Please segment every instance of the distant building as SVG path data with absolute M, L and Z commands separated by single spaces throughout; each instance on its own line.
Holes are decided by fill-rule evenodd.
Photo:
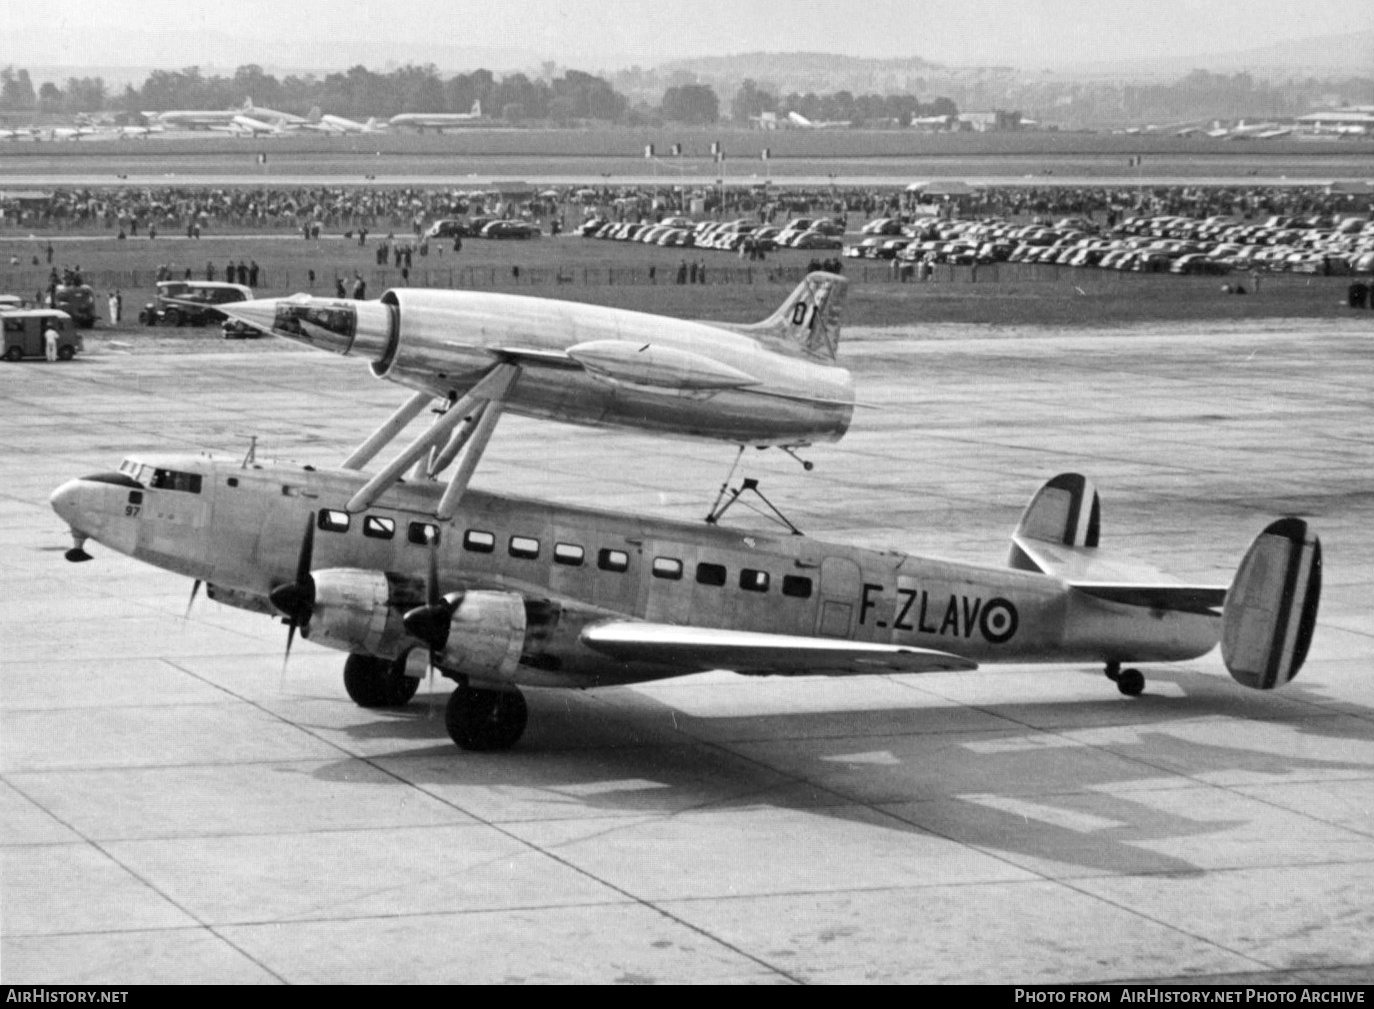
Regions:
M 1365 136 L 1374 135 L 1374 110 L 1367 107 L 1348 107 L 1343 109 L 1313 113 L 1297 117 L 1296 121 L 1300 126 L 1314 133 L 1330 133 Z

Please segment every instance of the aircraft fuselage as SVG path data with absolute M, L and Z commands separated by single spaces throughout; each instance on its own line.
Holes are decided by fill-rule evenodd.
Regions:
M 314 525 L 312 572 L 336 572 L 351 606 L 374 606 L 369 627 L 350 638 L 331 637 L 324 622 L 308 636 L 322 644 L 392 659 L 421 644 L 400 625 L 400 613 L 421 603 L 432 549 L 441 589 L 507 593 L 524 600 L 528 622 L 521 661 L 504 678 L 510 684 L 581 687 L 655 679 L 695 671 L 670 664 L 613 661 L 588 649 L 578 637 L 589 624 L 629 618 L 667 624 L 915 646 L 947 652 L 979 662 L 1175 661 L 1197 657 L 1215 646 L 1221 624 L 1216 614 L 1149 610 L 1086 596 L 1052 575 L 870 550 L 815 540 L 608 512 L 469 490 L 452 522 L 433 518 L 443 485 L 426 482 L 396 484 L 365 512 L 349 515 L 344 506 L 368 478 L 359 472 L 181 456 L 126 460 L 120 472 L 70 481 L 53 494 L 52 505 L 75 531 L 130 557 L 208 583 L 210 597 L 251 610 L 274 614 L 268 593 L 294 579 L 306 525 Z

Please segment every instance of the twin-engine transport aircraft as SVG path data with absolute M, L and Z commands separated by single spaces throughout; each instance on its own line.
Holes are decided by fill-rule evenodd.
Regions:
M 986 567 L 862 549 L 792 535 L 778 538 L 711 525 L 693 525 L 471 491 L 442 519 L 449 491 L 425 480 L 393 481 L 361 510 L 356 505 L 369 477 L 357 471 L 185 457 L 128 457 L 117 471 L 72 480 L 53 492 L 51 503 L 75 536 L 68 560 L 87 560 L 86 539 L 195 580 L 218 602 L 286 619 L 288 652 L 296 630 L 314 642 L 348 652 L 343 678 L 349 695 L 363 707 L 402 705 L 414 695 L 426 662 L 457 682 L 445 714 L 449 735 L 465 750 L 504 749 L 517 743 L 528 718 L 520 686 L 582 688 L 651 680 L 719 668 L 750 675 L 841 675 L 973 669 L 980 662 L 1100 662 L 1124 695 L 1140 694 L 1145 678 L 1125 663 L 1193 660 L 1221 642 L 1224 663 L 1238 683 L 1267 691 L 1296 675 L 1308 651 L 1320 594 L 1320 545 L 1301 519 L 1272 522 L 1254 541 L 1230 585 L 1183 585 L 1125 563 L 1098 547 L 1100 506 L 1096 490 L 1078 474 L 1058 475 L 1035 494 L 1013 536 L 1009 568 Z M 484 393 L 499 399 L 511 376 L 499 365 Z
M 769 318 L 752 326 L 695 322 L 600 306 L 483 292 L 405 288 L 389 290 L 377 301 L 356 301 L 298 295 L 217 306 L 229 317 L 271 334 L 370 362 L 373 374 L 416 390 L 415 413 L 432 397 L 455 399 L 468 394 L 493 366 L 504 363 L 520 370 L 502 406 L 511 412 L 544 419 L 793 449 L 812 443 L 838 441 L 848 429 L 855 404 L 852 376 L 835 362 L 846 279 L 818 271 L 807 276 Z

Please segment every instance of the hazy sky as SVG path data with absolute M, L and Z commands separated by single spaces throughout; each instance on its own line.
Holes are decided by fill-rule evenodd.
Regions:
M 436 45 L 477 47 L 589 69 L 613 69 L 636 62 L 646 65 L 676 56 L 766 51 L 819 51 L 883 57 L 916 55 L 949 64 L 1008 64 L 1027 68 L 1234 51 L 1371 27 L 1374 0 L 941 0 L 652 0 L 223 0 L 60 0 L 56 3 L 0 0 L 0 62 L 26 66 L 87 64 L 92 66 L 213 64 L 229 68 L 247 62 L 279 64 L 284 54 L 303 66 L 341 69 L 339 44 L 372 43 L 402 64 Z

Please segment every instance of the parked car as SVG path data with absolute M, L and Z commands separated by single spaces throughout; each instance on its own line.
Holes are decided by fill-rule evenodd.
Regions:
M 506 238 L 525 239 L 537 237 L 543 233 L 536 225 L 521 221 L 497 220 L 487 224 L 481 231 L 481 237 L 491 239 L 502 239 Z
M 442 219 L 433 223 L 424 233 L 424 237 L 428 239 L 447 239 L 468 234 L 465 222 L 459 219 Z
M 789 246 L 796 249 L 838 249 L 843 248 L 843 242 L 840 238 L 824 234 L 814 229 L 800 234 Z
M 139 311 L 139 322 L 145 325 L 200 326 L 219 321 L 224 318 L 217 305 L 252 300 L 254 296 L 251 287 L 234 283 L 211 281 L 176 280 L 158 282 L 156 298 Z M 224 336 L 257 336 L 259 331 L 232 320 L 224 320 Z
M 60 284 L 55 290 L 53 307 L 67 313 L 82 328 L 93 328 L 96 318 L 95 296 L 92 288 L 87 284 L 69 286 Z

